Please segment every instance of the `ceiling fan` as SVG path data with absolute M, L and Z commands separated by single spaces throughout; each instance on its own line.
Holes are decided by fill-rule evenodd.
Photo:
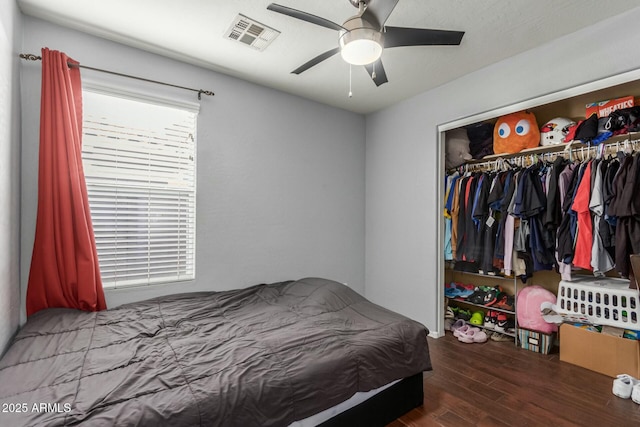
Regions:
M 384 48 L 407 46 L 448 45 L 460 45 L 464 32 L 456 31 L 397 27 L 392 27 L 384 25 L 399 0 L 349 0 L 350 3 L 359 9 L 358 14 L 349 18 L 341 25 L 321 17 L 302 11 L 273 3 L 269 5 L 266 9 L 327 28 L 339 31 L 339 46 L 325 52 L 319 55 L 292 71 L 293 74 L 299 74 L 340 52 L 343 59 L 351 65 L 364 65 L 375 84 L 379 86 L 388 81 L 381 59 L 381 55 Z

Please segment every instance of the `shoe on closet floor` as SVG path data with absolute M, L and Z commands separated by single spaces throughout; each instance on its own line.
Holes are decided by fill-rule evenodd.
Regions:
M 487 338 L 486 334 L 479 328 L 473 326 L 468 323 L 460 327 L 459 327 L 453 331 L 453 334 L 459 341 L 468 343 L 475 342 L 486 342 Z M 479 333 L 482 332 L 482 334 Z
M 451 328 L 455 321 L 451 318 L 445 318 L 444 325 L 444 330 L 447 331 L 451 331 Z
M 512 341 L 515 339 L 512 337 L 499 332 L 495 332 L 491 335 L 490 339 L 493 341 L 500 342 L 505 342 Z
M 462 319 L 458 319 L 451 325 L 450 329 L 454 334 L 455 336 L 455 332 L 462 327 L 466 325 L 466 321 L 465 321 Z
M 464 343 L 482 343 L 486 342 L 488 338 L 485 332 L 478 328 L 470 327 L 465 330 L 458 330 L 458 340 Z
M 474 330 L 479 330 L 479 328 L 472 327 L 470 324 L 464 324 L 464 325 L 453 330 L 453 335 L 457 338 L 459 339 L 461 335 L 462 335 L 473 329 Z
M 640 387 L 636 387 L 640 382 L 639 380 L 627 374 L 620 374 L 613 382 L 612 393 L 617 396 L 621 398 L 626 399 L 630 398 L 635 392 L 635 398 L 633 402 L 640 403 Z

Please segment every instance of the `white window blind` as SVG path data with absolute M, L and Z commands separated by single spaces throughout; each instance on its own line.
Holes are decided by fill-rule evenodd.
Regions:
M 83 163 L 103 285 L 106 288 L 147 285 L 193 279 L 195 272 L 195 204 L 196 188 L 195 157 L 197 112 L 85 90 L 83 94 Z

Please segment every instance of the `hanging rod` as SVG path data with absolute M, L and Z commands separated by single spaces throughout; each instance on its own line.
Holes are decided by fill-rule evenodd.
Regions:
M 67 65 L 70 67 L 76 67 L 109 74 L 143 81 L 163 85 L 181 89 L 190 91 L 197 92 L 198 96 L 198 100 L 201 100 L 201 95 L 214 96 L 214 92 L 201 89 L 196 89 L 163 82 L 140 77 L 107 70 L 77 64 L 68 62 Z M 43 57 L 32 54 L 23 54 L 18 55 L 22 59 L 32 61 L 41 60 Z
M 553 146 L 547 146 L 545 151 L 539 150 L 543 147 L 537 147 L 528 153 L 524 152 L 501 155 L 492 155 L 491 159 L 480 161 L 465 163 L 464 168 L 468 170 L 485 170 L 494 169 L 502 166 L 504 162 L 509 161 L 518 165 L 532 164 L 531 159 L 558 156 L 570 156 L 579 154 L 581 155 L 576 157 L 584 157 L 584 151 L 590 156 L 591 150 L 596 150 L 600 147 L 606 150 L 615 147 L 617 151 L 622 149 L 626 150 L 630 148 L 635 151 L 636 144 L 640 142 L 638 138 L 630 138 L 628 134 L 625 139 L 618 138 L 614 141 L 606 141 L 597 145 L 590 145 L 585 143 L 571 144 L 567 145 L 565 144 Z M 459 170 L 460 166 L 452 169 L 453 170 Z M 632 144 L 631 148 L 628 144 Z

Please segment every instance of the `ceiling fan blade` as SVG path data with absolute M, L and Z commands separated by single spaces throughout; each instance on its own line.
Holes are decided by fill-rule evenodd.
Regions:
M 364 65 L 367 71 L 376 85 L 379 86 L 387 82 L 388 82 L 387 76 L 381 59 L 378 59 L 377 61 L 371 64 Z M 372 75 L 375 70 L 375 77 Z
M 321 54 L 299 67 L 291 72 L 293 74 L 299 74 L 327 59 L 338 53 L 341 49 L 338 47 L 333 49 L 332 49 Z
M 465 32 L 459 31 L 439 30 L 414 28 L 392 27 L 386 27 L 384 35 L 384 44 L 386 48 L 405 46 L 445 45 L 459 45 Z
M 266 9 L 289 16 L 311 23 L 331 29 L 339 31 L 344 28 L 340 25 L 324 18 L 320 17 L 298 10 L 284 6 L 273 3 L 268 5 Z
M 380 29 L 383 27 L 389 16 L 397 4 L 399 0 L 370 0 L 370 1 L 362 16 L 362 18 L 369 22 L 373 24 L 377 24 Z

